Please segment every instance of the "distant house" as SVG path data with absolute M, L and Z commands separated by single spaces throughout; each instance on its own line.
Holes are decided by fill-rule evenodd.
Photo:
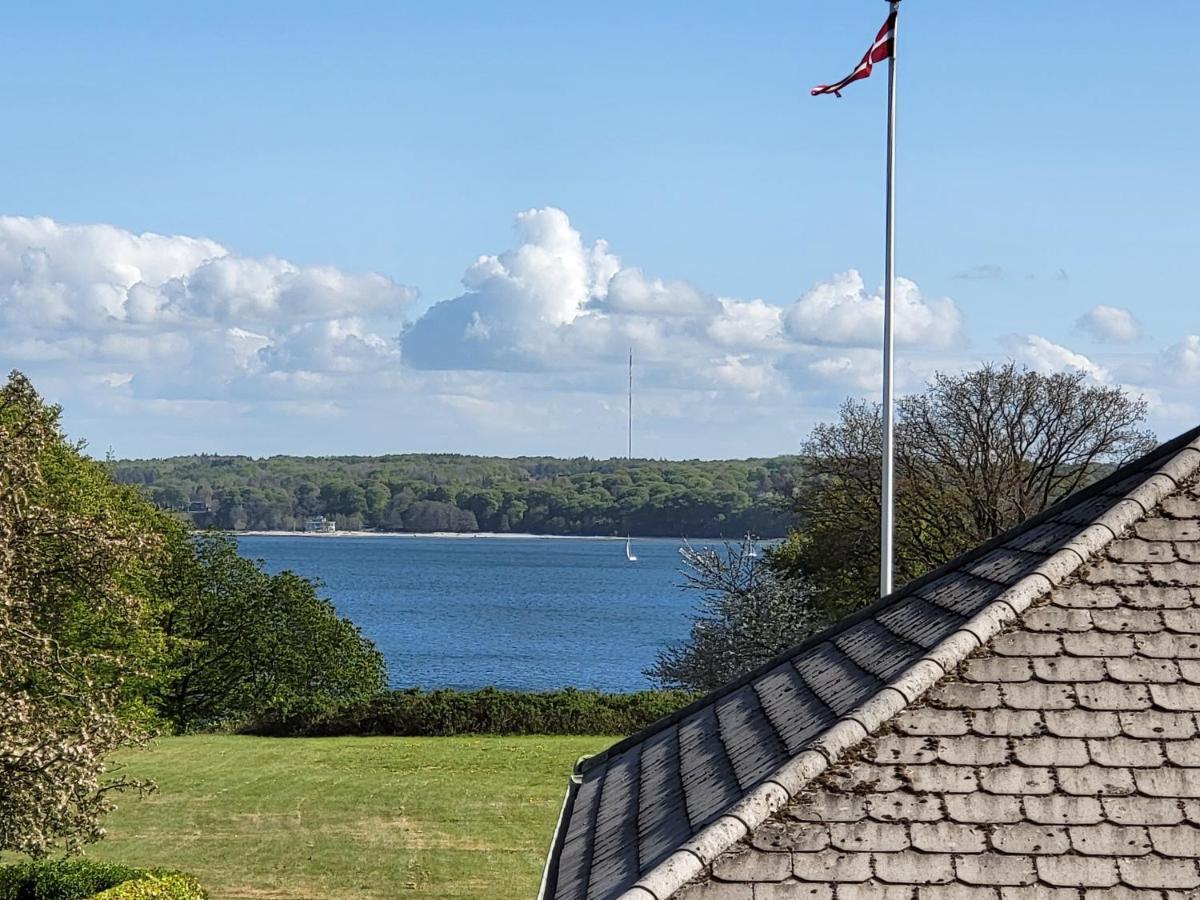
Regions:
M 308 533 L 332 533 L 337 532 L 336 521 L 322 516 L 310 516 L 304 520 L 304 531 Z
M 190 500 L 186 510 L 188 514 L 208 514 L 211 510 L 207 501 L 197 500 Z
M 705 900 L 927 898 L 1138 900 L 1200 897 L 1200 432 L 1199 428 L 776 658 L 757 670 L 575 767 L 546 868 L 540 896 L 548 900 Z

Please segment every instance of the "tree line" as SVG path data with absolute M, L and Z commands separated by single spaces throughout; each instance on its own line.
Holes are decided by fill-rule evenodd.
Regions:
M 190 513 L 198 526 L 230 530 L 300 530 L 308 517 L 326 516 L 344 530 L 369 529 L 405 532 L 478 532 L 719 538 L 739 538 L 747 533 L 767 538 L 785 535 L 790 519 L 787 497 L 802 468 L 798 457 L 710 461 L 680 461 L 531 457 L 512 459 L 442 454 L 408 454 L 370 457 L 268 457 L 202 455 L 110 462 L 115 480 L 136 486 L 161 509 Z

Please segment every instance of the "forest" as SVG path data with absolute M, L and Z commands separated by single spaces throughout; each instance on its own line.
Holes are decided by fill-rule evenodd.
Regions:
M 116 481 L 137 486 L 160 508 L 190 515 L 196 526 L 232 530 L 299 530 L 309 516 L 334 518 L 339 530 L 365 529 L 402 532 L 483 532 L 564 535 L 620 535 L 740 539 L 748 533 L 767 539 L 787 533 L 792 487 L 800 476 L 800 457 L 791 456 L 747 460 L 683 461 L 535 457 L 501 458 L 445 454 L 327 457 L 194 455 L 162 459 L 118 460 L 107 463 Z

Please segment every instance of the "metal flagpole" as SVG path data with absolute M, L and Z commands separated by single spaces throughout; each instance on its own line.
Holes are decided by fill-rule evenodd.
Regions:
M 885 283 L 884 290 L 883 389 L 882 415 L 883 423 L 880 527 L 881 531 L 880 597 L 889 595 L 893 588 L 894 550 L 894 429 L 893 412 L 894 302 L 895 263 L 894 242 L 896 78 L 898 16 L 893 20 L 892 51 L 889 61 L 887 139 Z M 889 0 L 893 16 L 897 13 L 900 0 Z

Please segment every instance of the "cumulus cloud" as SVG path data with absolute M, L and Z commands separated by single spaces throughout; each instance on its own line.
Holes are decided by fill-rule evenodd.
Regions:
M 132 370 L 121 384 L 133 387 L 157 385 L 172 393 L 205 392 L 213 385 L 279 367 L 342 371 L 360 369 L 367 358 L 396 358 L 395 340 L 373 332 L 374 324 L 393 334 L 416 292 L 379 274 L 352 274 L 328 266 L 302 266 L 276 257 L 241 257 L 213 240 L 148 233 L 137 234 L 109 225 L 71 225 L 44 218 L 0 217 L 0 350 L 15 363 L 68 361 L 77 369 L 123 363 Z
M 1010 335 L 1004 342 L 1015 359 L 1024 363 L 1036 371 L 1047 373 L 1066 371 L 1075 371 L 1082 372 L 1098 383 L 1105 384 L 1112 381 L 1112 376 L 1108 369 L 1092 360 L 1088 357 L 1036 334 Z
M 1142 333 L 1141 325 L 1129 309 L 1098 304 L 1077 321 L 1077 327 L 1099 341 L 1114 343 L 1128 343 L 1138 340 Z
M 882 335 L 883 300 L 879 292 L 869 293 L 859 272 L 851 270 L 811 289 L 793 303 L 781 306 L 763 300 L 717 297 L 686 281 L 666 281 L 624 264 L 603 239 L 589 245 L 560 209 L 549 208 L 526 211 L 517 217 L 517 246 L 500 254 L 481 257 L 465 272 L 463 295 L 434 305 L 405 331 L 402 339 L 405 362 L 423 370 L 560 371 L 607 365 L 620 358 L 631 344 L 642 360 L 672 364 L 675 379 L 699 378 L 758 393 L 780 380 L 780 371 L 769 372 L 781 358 L 823 346 L 878 347 Z M 926 300 L 914 282 L 897 280 L 897 340 L 904 345 L 940 348 L 954 347 L 962 340 L 962 318 L 952 300 Z M 751 350 L 762 355 L 750 367 L 743 358 Z
M 881 290 L 869 295 L 861 274 L 855 270 L 849 270 L 810 290 L 784 311 L 783 318 L 786 333 L 794 340 L 805 343 L 851 346 L 871 346 L 880 344 L 883 324 L 884 300 Z M 950 299 L 930 300 L 923 297 L 917 285 L 906 278 L 897 278 L 895 294 L 895 337 L 899 344 L 945 349 L 960 344 L 962 337 L 962 319 L 956 305 Z

